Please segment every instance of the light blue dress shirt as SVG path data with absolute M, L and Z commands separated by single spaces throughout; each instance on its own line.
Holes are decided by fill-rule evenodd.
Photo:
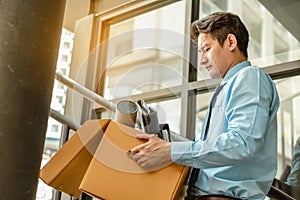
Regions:
M 269 190 L 277 170 L 277 112 L 279 105 L 279 99 L 275 85 L 270 77 L 261 69 L 257 67 L 251 66 L 250 62 L 246 61 L 238 64 L 229 70 L 220 84 L 221 88 L 214 101 L 214 104 L 209 107 L 211 110 L 211 116 L 207 132 L 202 131 L 202 139 L 196 141 L 180 142 L 172 142 L 171 153 L 173 162 L 201 169 L 195 185 L 198 195 L 205 195 L 214 194 L 225 195 L 243 199 L 254 200 L 260 200 L 265 198 Z

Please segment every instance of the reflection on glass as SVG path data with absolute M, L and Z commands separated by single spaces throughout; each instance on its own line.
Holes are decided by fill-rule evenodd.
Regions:
M 211 97 L 213 93 L 214 92 L 209 92 L 211 93 L 206 93 L 197 95 L 196 100 L 196 126 L 195 131 L 196 129 L 195 138 L 199 138 L 200 137 L 203 125 L 207 111 L 208 105 L 210 101 Z
M 291 170 L 286 180 L 288 185 L 295 186 L 300 186 L 300 137 L 298 137 L 295 145 L 293 149 L 293 155 L 290 166 L 291 168 Z
M 169 100 L 165 101 L 161 101 L 156 103 L 154 103 L 148 105 L 154 108 L 158 111 L 158 115 L 159 123 L 162 124 L 168 124 L 170 128 L 170 131 L 180 134 L 180 124 L 181 104 L 181 99 L 179 98 L 177 99 Z
M 159 89 L 169 88 L 180 84 L 182 80 L 182 60 L 179 56 L 171 54 L 170 53 L 155 49 L 145 49 L 128 54 L 121 57 L 111 65 L 106 74 L 107 78 L 106 81 L 106 85 L 105 98 L 109 99 L 129 96 Z M 137 61 L 136 58 L 140 58 Z
M 142 14 L 130 19 L 114 24 L 110 26 L 109 40 L 107 41 L 108 47 L 108 53 L 106 63 L 106 88 L 104 97 L 109 99 L 114 98 L 128 96 L 139 93 L 180 85 L 182 80 L 182 67 L 184 62 L 187 62 L 183 55 L 184 47 L 184 40 L 188 37 L 184 36 L 185 17 L 185 1 L 180 1 L 152 11 Z
M 276 82 L 280 98 L 280 108 L 278 114 L 278 141 L 279 165 L 279 175 L 287 165 L 291 165 L 291 161 L 295 145 L 297 140 L 300 136 L 300 124 L 296 122 L 300 120 L 299 110 L 300 112 L 300 88 L 298 87 L 300 83 L 300 76 L 295 76 L 297 77 L 292 77 L 284 79 L 278 80 Z

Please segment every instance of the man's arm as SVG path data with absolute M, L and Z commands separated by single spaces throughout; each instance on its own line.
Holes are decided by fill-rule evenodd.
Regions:
M 182 136 L 176 133 L 171 131 L 170 133 L 171 137 L 171 141 L 192 141 L 190 140 L 189 139 Z

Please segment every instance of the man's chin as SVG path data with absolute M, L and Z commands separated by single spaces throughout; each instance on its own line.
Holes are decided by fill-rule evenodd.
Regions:
M 209 76 L 213 79 L 220 79 L 221 77 L 222 76 L 218 73 L 214 73 L 210 71 L 209 74 Z

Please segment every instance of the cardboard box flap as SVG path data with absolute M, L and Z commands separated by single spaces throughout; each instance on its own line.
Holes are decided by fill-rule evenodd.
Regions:
M 188 172 L 188 168 L 180 165 L 172 164 L 166 167 L 156 171 L 147 172 L 142 169 L 132 160 L 127 157 L 126 154 L 128 150 L 135 146 L 143 143 L 143 141 L 136 138 L 135 135 L 142 132 L 137 130 L 112 121 L 109 124 L 89 166 L 79 187 L 84 192 L 95 197 L 110 200 L 128 199 L 133 200 L 150 200 L 157 199 L 168 200 L 175 199 L 178 194 L 179 189 L 185 179 Z
M 111 119 L 106 119 L 104 120 L 90 120 L 84 123 L 76 132 L 65 144 L 48 162 L 40 171 L 40 178 L 47 184 L 58 190 L 62 191 L 73 196 L 78 197 L 82 192 L 78 189 L 86 170 L 88 167 L 98 145 L 103 135 L 103 133 L 107 127 Z

